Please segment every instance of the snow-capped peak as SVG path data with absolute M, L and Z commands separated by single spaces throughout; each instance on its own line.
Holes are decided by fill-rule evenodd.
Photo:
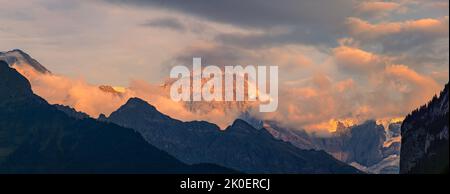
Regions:
M 38 72 L 43 73 L 52 73 L 42 65 L 36 60 L 34 59 L 29 55 L 21 50 L 17 49 L 15 49 L 10 51 L 4 52 L 0 52 L 0 60 L 2 60 L 6 62 L 11 66 L 17 65 L 18 66 L 29 66 L 33 68 Z

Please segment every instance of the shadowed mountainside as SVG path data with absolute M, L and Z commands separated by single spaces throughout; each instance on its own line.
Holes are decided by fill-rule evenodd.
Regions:
M 348 165 L 335 159 L 324 151 L 302 150 L 290 144 L 276 139 L 265 129 L 256 129 L 244 121 L 239 119 L 223 131 L 216 125 L 206 122 L 201 121 L 185 122 L 173 119 L 161 113 L 154 107 L 141 99 L 135 98 L 131 98 L 127 103 L 111 114 L 109 118 L 102 118 L 102 120 L 115 123 L 122 126 L 135 129 L 142 134 L 147 141 L 161 149 L 166 151 L 183 161 L 187 163 L 198 163 L 202 162 L 213 163 L 248 173 L 359 173 L 359 171 Z
M 187 165 L 148 143 L 137 133 L 131 129 L 124 128 L 117 125 L 100 122 L 89 118 L 83 118 L 77 119 L 70 117 L 56 107 L 48 104 L 45 100 L 34 94 L 28 81 L 16 71 L 9 67 L 7 63 L 0 61 L 0 150 L 0 173 L 234 173 L 234 171 L 214 165 L 206 164 Z
M 435 96 L 433 98 L 427 105 L 424 105 L 407 116 L 404 121 L 401 128 L 402 139 L 400 163 L 400 173 L 408 174 L 425 173 L 448 173 L 449 167 L 449 87 L 446 83 L 444 90 L 440 93 L 439 97 Z

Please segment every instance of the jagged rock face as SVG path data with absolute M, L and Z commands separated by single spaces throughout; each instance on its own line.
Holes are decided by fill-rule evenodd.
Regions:
M 400 153 L 401 143 L 399 142 L 392 142 L 391 144 L 386 147 L 383 147 L 382 150 L 383 157 L 387 157 L 391 155 L 400 155 Z
M 70 117 L 77 119 L 83 119 L 90 118 L 90 116 L 88 114 L 81 112 L 78 111 L 73 108 L 72 108 L 68 106 L 56 104 L 53 106 L 55 107 L 59 110 L 65 113 Z
M 104 92 L 120 97 L 123 97 L 123 93 L 115 89 L 114 87 L 105 85 L 101 85 L 100 87 L 99 85 L 99 89 Z
M 276 138 L 284 141 L 292 143 L 295 146 L 301 149 L 313 149 L 320 150 L 320 148 L 314 144 L 314 141 L 310 135 L 306 132 L 301 130 L 297 130 L 280 126 L 277 122 L 273 121 L 266 121 L 264 124 L 264 128 Z
M 124 105 L 110 115 L 108 121 L 127 127 L 135 129 L 143 135 L 147 141 L 161 149 L 166 151 L 183 161 L 189 163 L 213 163 L 248 173 L 359 173 L 356 169 L 345 164 L 335 159 L 323 151 L 315 151 L 303 150 L 295 147 L 288 143 L 277 140 L 265 129 L 256 129 L 246 122 L 238 119 L 233 124 L 223 131 L 216 125 L 206 122 L 195 121 L 193 122 L 182 122 L 171 118 L 158 112 L 153 106 L 145 103 L 140 99 L 132 98 Z
M 398 161 L 388 163 L 396 166 L 389 166 L 378 164 L 387 158 L 391 160 L 398 160 L 399 158 L 400 143 L 397 141 L 393 141 L 386 144 L 386 137 L 387 135 L 382 125 L 378 125 L 375 121 L 368 121 L 360 125 L 357 125 L 352 127 L 338 126 L 338 130 L 329 137 L 321 137 L 306 133 L 305 131 L 292 129 L 278 126 L 277 122 L 269 121 L 265 121 L 266 126 L 265 126 L 272 135 L 278 139 L 291 143 L 297 147 L 304 149 L 308 149 L 323 150 L 330 154 L 337 159 L 350 164 L 358 164 L 354 166 L 361 166 L 368 169 L 376 168 L 379 170 L 369 171 L 367 172 L 387 172 L 391 173 L 396 172 L 398 173 Z M 392 130 L 396 131 L 396 125 L 392 125 Z M 386 167 L 386 170 L 380 169 L 379 168 Z
M 366 166 L 371 166 L 377 163 L 383 159 L 383 155 L 382 150 L 385 139 L 385 131 L 382 125 L 378 125 L 373 121 L 367 121 L 366 123 L 351 128 L 351 135 L 350 139 L 346 142 L 344 146 L 344 150 L 349 150 L 349 156 L 348 161 L 355 161 Z
M 0 61 L 4 61 L 10 65 L 10 66 L 15 65 L 22 66 L 26 65 L 31 67 L 37 71 L 37 72 L 44 73 L 52 73 L 48 70 L 36 60 L 34 59 L 24 52 L 18 49 L 16 49 L 11 51 L 5 52 L 0 52 Z
M 397 123 L 392 123 L 388 125 L 388 132 L 391 138 L 392 137 L 397 137 L 401 136 L 401 124 L 403 123 L 399 122 Z
M 262 129 L 264 127 L 264 123 L 263 121 L 252 116 L 248 111 L 243 111 L 237 118 L 245 121 L 250 124 L 250 125 L 256 129 Z
M 449 164 L 449 91 L 448 83 L 438 97 L 435 96 L 428 104 L 423 106 L 416 110 L 406 117 L 402 125 L 401 130 L 402 138 L 400 168 L 400 173 L 443 173 L 448 172 Z
M 357 125 L 352 127 L 339 130 L 331 137 L 324 137 L 322 138 L 318 137 L 315 141 L 319 146 L 319 148 L 334 154 L 334 156 L 347 163 L 356 162 L 365 166 L 371 166 L 379 162 L 383 159 L 383 155 L 382 150 L 384 141 L 386 140 L 384 128 L 382 125 L 377 125 L 375 121 L 370 120 L 360 125 Z
M 70 117 L 33 93 L 27 80 L 15 70 L 9 67 L 7 63 L 0 61 L 0 92 L 0 140 L 0 173 L 213 173 L 236 172 L 231 170 L 213 165 L 197 165 L 191 166 L 183 163 L 164 152 L 149 144 L 137 133 L 132 130 L 112 124 L 103 123 L 89 118 L 85 119 L 77 119 Z
M 399 172 L 399 155 L 389 155 L 389 156 L 385 158 L 381 161 L 369 167 L 366 167 L 359 164 L 355 162 L 352 162 L 351 165 L 361 170 L 361 171 L 373 174 L 398 174 Z

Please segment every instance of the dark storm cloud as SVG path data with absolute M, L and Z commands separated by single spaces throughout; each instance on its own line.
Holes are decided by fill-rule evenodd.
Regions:
M 313 43 L 335 42 L 336 38 L 344 31 L 345 26 L 344 24 L 345 18 L 351 15 L 354 7 L 351 0 L 337 0 L 333 1 L 325 0 L 306 1 L 292 0 L 267 1 L 253 0 L 231 0 L 223 1 L 193 0 L 185 3 L 180 1 L 172 0 L 165 1 L 155 0 L 106 0 L 110 2 L 125 5 L 129 5 L 141 7 L 154 7 L 178 11 L 212 21 L 229 24 L 249 29 L 256 29 L 264 31 L 279 27 L 291 29 L 289 32 L 277 34 L 266 33 L 255 36 L 244 36 L 237 34 L 228 34 L 218 37 L 219 40 L 233 44 L 243 43 L 247 46 L 263 46 L 267 44 L 273 44 L 290 42 L 293 43 L 299 42 L 308 44 Z

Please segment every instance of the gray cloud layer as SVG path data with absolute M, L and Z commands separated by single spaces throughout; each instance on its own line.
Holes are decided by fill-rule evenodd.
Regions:
M 170 29 L 184 32 L 186 29 L 186 27 L 180 21 L 175 18 L 171 18 L 167 17 L 168 18 L 160 18 L 152 20 L 149 20 L 145 22 L 142 24 L 143 26 L 156 27 L 166 28 Z
M 249 36 L 237 34 L 225 34 L 218 37 L 218 40 L 233 44 L 237 44 L 249 47 L 256 47 L 276 44 L 295 43 L 297 42 L 310 44 L 317 43 L 334 43 L 337 37 L 344 32 L 345 23 L 344 25 L 345 18 L 351 15 L 353 10 L 352 0 L 341 0 L 333 1 L 325 0 L 307 1 L 289 0 L 269 1 L 247 0 L 243 1 L 239 0 L 215 1 L 201 0 L 194 0 L 187 3 L 181 3 L 175 0 L 164 1 L 154 0 L 133 0 L 129 1 L 119 0 L 106 0 L 113 3 L 143 7 L 147 6 L 179 11 L 191 15 L 212 21 L 235 25 L 240 27 L 260 30 L 265 33 L 255 36 Z M 275 33 L 270 33 L 276 28 L 284 28 L 287 32 Z

